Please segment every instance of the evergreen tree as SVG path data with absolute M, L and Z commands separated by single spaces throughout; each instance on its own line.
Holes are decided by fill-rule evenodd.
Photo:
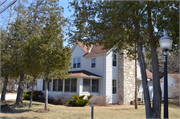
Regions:
M 61 80 L 66 78 L 68 74 L 68 72 L 71 66 L 71 50 L 69 46 L 64 47 L 63 44 L 63 32 L 64 20 L 62 16 L 62 8 L 59 8 L 58 0 L 52 0 L 48 1 L 45 1 L 46 6 L 43 8 L 46 9 L 48 14 L 45 17 L 44 15 L 44 19 L 45 25 L 43 25 L 43 28 L 39 35 L 40 40 L 39 47 L 40 49 L 36 52 L 39 52 L 38 57 L 40 57 L 41 60 L 40 60 L 42 67 L 45 80 L 45 110 L 49 109 L 48 108 L 48 84 L 47 84 L 51 79 L 52 78 L 56 78 L 61 79 Z

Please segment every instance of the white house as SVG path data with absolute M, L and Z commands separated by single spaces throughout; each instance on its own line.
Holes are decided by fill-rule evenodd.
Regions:
M 130 60 L 127 58 L 125 53 L 123 54 L 119 53 L 115 53 L 114 54 L 112 50 L 107 50 L 102 48 L 104 47 L 97 45 L 93 45 L 90 47 L 88 47 L 79 42 L 73 46 L 72 49 L 72 67 L 73 67 L 70 71 L 68 77 L 69 78 L 65 80 L 61 80 L 53 79 L 49 83 L 49 95 L 52 97 L 65 94 L 72 95 L 76 93 L 76 94 L 81 95 L 88 95 L 92 94 L 96 96 L 100 95 L 104 95 L 110 97 L 110 103 L 117 103 L 130 104 L 130 102 L 134 100 L 135 84 L 135 62 L 134 60 Z M 44 83 L 42 79 L 38 79 L 37 82 L 37 90 L 40 90 L 44 92 Z M 139 92 L 142 92 L 141 76 L 140 71 L 139 64 L 138 67 L 138 78 Z M 142 97 L 142 94 L 139 93 L 139 97 Z M 151 81 L 152 77 L 149 77 L 149 81 Z M 151 84 L 149 84 L 149 87 L 151 87 Z M 123 52 L 125 51 L 120 51 Z
M 173 74 L 169 74 L 169 72 L 167 76 L 168 80 L 168 98 L 175 98 L 176 95 L 177 97 L 177 93 L 178 91 L 178 94 L 180 94 L 178 90 L 177 92 L 178 89 L 180 87 L 180 83 L 177 82 L 180 82 L 180 74 L 175 73 Z M 160 80 L 162 80 L 161 84 L 162 96 L 163 98 L 164 96 L 164 77 Z

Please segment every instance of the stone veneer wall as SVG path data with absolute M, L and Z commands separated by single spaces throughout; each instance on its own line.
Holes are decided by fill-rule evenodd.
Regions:
M 126 54 L 122 49 L 119 53 L 119 59 L 118 57 L 119 63 L 118 65 L 119 67 L 118 75 L 119 73 L 118 89 L 118 100 L 119 104 L 131 104 L 129 103 L 135 99 L 135 60 L 130 60 L 127 56 Z

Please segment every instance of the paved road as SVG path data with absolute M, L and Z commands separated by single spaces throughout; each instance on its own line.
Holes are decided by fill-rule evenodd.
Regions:
M 16 99 L 17 94 L 11 93 L 7 93 L 5 99 L 7 100 Z M 1 94 L 0 97 L 1 99 Z

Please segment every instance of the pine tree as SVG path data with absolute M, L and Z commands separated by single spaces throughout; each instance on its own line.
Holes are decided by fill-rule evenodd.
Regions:
M 62 16 L 62 8 L 59 8 L 59 5 L 57 0 L 52 0 L 50 1 L 45 1 L 46 6 L 45 7 L 44 9 L 46 9 L 48 14 L 45 16 L 44 17 L 45 24 L 43 27 L 43 28 L 39 35 L 38 33 L 40 40 L 39 47 L 40 49 L 36 52 L 39 52 L 38 57 L 40 57 L 40 60 L 42 67 L 45 80 L 45 110 L 49 109 L 48 108 L 48 89 L 47 84 L 51 79 L 52 78 L 64 79 L 66 78 L 68 74 L 68 70 L 70 69 L 71 65 L 71 50 L 69 46 L 64 47 L 63 44 L 63 32 L 64 20 Z

